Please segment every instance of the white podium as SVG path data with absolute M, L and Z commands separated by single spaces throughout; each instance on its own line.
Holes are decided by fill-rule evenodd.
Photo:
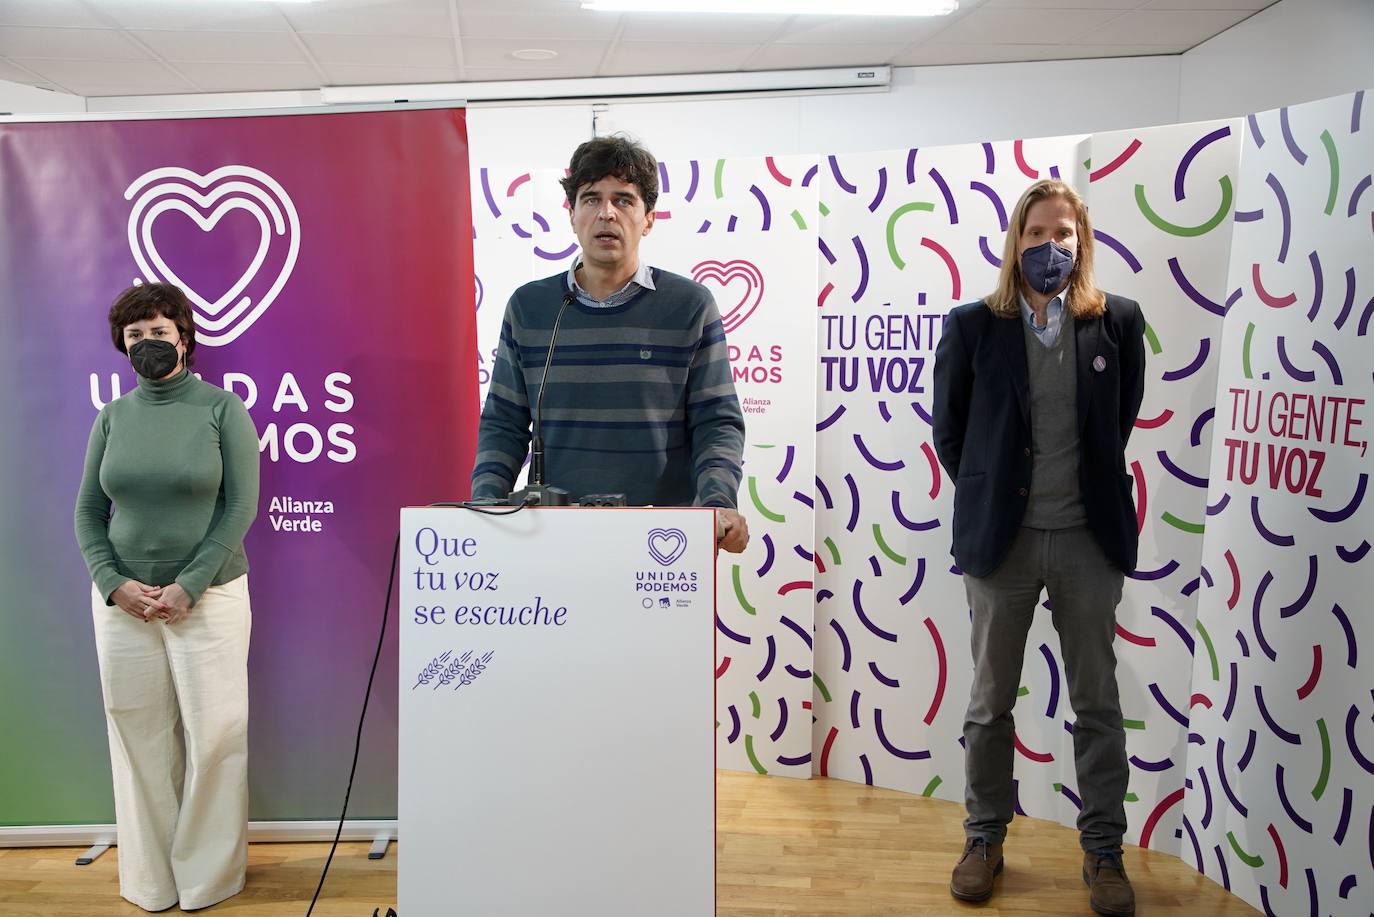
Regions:
M 715 913 L 714 662 L 714 518 L 710 509 L 571 508 L 529 508 L 504 517 L 451 508 L 407 508 L 401 512 L 398 812 L 398 911 L 407 917 L 709 917 Z

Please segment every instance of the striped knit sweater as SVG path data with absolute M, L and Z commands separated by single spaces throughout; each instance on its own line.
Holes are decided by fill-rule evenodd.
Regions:
M 654 268 L 654 290 L 645 289 L 620 306 L 591 308 L 575 300 L 565 311 L 553 357 L 542 417 L 547 483 L 577 494 L 624 492 L 632 505 L 736 507 L 745 434 L 743 416 L 733 383 L 721 319 L 709 291 L 687 278 Z M 522 285 L 508 302 L 489 391 L 482 414 L 472 484 L 473 497 L 503 497 L 510 492 L 530 446 L 532 418 L 554 321 L 568 287 L 564 274 Z

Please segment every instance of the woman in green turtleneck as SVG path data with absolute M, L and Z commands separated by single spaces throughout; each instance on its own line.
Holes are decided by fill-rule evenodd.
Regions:
M 108 314 L 113 345 L 129 357 L 139 377 L 137 389 L 107 404 L 93 424 L 75 511 L 76 535 L 93 580 L 92 608 L 112 762 L 121 896 L 149 911 L 202 908 L 233 895 L 243 888 L 247 862 L 247 659 L 251 619 L 243 539 L 258 510 L 258 437 L 244 404 L 237 396 L 190 374 L 195 346 L 193 311 L 183 291 L 170 284 L 150 283 L 128 289 L 115 301 Z

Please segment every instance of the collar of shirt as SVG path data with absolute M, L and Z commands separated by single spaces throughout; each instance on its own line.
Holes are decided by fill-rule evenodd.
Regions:
M 622 305 L 634 296 L 642 289 L 655 290 L 651 267 L 646 263 L 641 261 L 633 277 L 620 289 L 611 294 L 605 300 L 598 300 L 585 290 L 578 282 L 576 276 L 577 269 L 582 266 L 583 260 L 579 255 L 569 269 L 567 276 L 568 287 L 575 292 L 580 303 L 591 308 L 606 308 Z
M 1053 347 L 1057 341 L 1063 324 L 1064 306 L 1063 295 L 1057 296 L 1048 303 L 1046 314 L 1046 324 L 1042 327 L 1036 325 L 1034 313 L 1024 296 L 1018 292 L 1018 297 L 1025 322 L 1045 347 Z

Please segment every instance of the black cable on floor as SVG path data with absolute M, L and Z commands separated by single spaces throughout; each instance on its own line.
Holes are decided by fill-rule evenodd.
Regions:
M 335 836 L 318 884 L 309 906 L 306 917 L 310 917 L 321 892 L 340 839 L 359 757 L 363 727 L 376 671 L 382 648 L 389 614 L 390 601 L 398 563 L 400 536 L 398 531 L 387 581 L 387 589 L 380 631 L 360 716 L 351 767 L 342 810 Z M 511 515 L 525 508 L 524 503 L 509 509 L 495 509 L 467 502 L 453 503 L 435 503 L 430 506 L 462 508 L 489 515 Z
M 323 887 L 331 863 L 340 839 L 350 796 L 359 756 L 364 723 L 375 675 L 383 645 L 393 587 L 398 565 L 400 536 L 399 531 L 395 543 L 387 583 L 387 589 L 380 631 L 365 694 L 359 721 L 352 762 L 344 801 L 335 837 L 321 875 L 319 883 L 308 908 L 306 917 L 310 917 Z

